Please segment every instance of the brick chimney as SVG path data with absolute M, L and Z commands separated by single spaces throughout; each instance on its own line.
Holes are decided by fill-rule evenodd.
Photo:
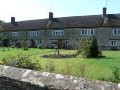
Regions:
M 103 9 L 103 17 L 106 17 L 107 15 L 107 8 L 105 6 Z
M 49 12 L 49 20 L 52 21 L 53 19 L 53 12 Z
M 15 17 L 11 17 L 11 23 L 14 25 L 16 25 Z

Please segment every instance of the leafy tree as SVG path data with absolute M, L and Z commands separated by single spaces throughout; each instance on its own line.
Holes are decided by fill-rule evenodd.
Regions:
M 0 41 L 1 39 L 2 45 L 3 47 L 7 47 L 9 45 L 8 40 L 8 36 L 7 35 L 3 33 L 4 34 L 0 36 Z
M 80 54 L 84 57 L 89 57 L 90 55 L 90 48 L 89 50 L 90 44 L 90 39 L 88 38 L 82 38 L 80 42 L 80 44 L 79 42 L 77 47 L 78 47 L 77 53 L 74 55 L 77 56 Z
M 80 56 L 87 57 L 97 57 L 102 55 L 101 51 L 99 50 L 98 49 L 98 45 L 97 40 L 95 36 L 94 37 L 93 35 L 92 40 L 89 38 L 82 38 L 80 42 L 79 44 L 78 42 L 78 46 L 79 46 L 76 54 L 74 55 L 77 56 L 80 54 L 82 55 Z

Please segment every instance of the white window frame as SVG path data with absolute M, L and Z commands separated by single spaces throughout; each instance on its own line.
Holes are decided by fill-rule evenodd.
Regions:
M 110 42 L 110 46 L 117 46 L 117 40 L 111 40 Z
M 52 34 L 53 32 L 53 36 L 63 36 L 64 34 L 64 30 L 53 30 Z
M 19 33 L 17 32 L 12 32 L 12 36 L 19 36 Z
M 113 31 L 113 35 L 120 35 L 120 28 L 116 28 L 118 29 L 112 29 Z
M 81 35 L 94 35 L 94 29 L 82 29 L 81 31 Z
M 57 44 L 57 40 L 51 40 L 51 45 L 56 45 Z
M 30 36 L 39 36 L 40 35 L 40 31 L 30 31 Z
M 41 45 L 41 40 L 37 39 L 36 41 L 35 39 L 35 44 L 37 45 Z

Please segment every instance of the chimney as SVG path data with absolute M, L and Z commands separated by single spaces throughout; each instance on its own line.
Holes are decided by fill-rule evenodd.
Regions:
M 49 20 L 52 21 L 53 19 L 53 12 L 49 12 Z
M 107 11 L 107 8 L 105 6 L 103 9 L 103 17 L 106 17 L 107 16 L 107 12 L 106 14 Z
M 16 25 L 15 17 L 11 17 L 11 23 L 14 25 Z

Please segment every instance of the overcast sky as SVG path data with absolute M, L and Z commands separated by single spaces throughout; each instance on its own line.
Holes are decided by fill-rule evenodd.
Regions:
M 102 14 L 102 8 L 106 6 L 106 0 L 0 0 L 0 19 L 6 21 L 6 22 L 10 22 L 10 18 L 12 17 L 16 17 L 16 21 L 28 20 L 37 19 L 48 18 L 48 14 L 50 10 L 51 11 L 54 13 L 54 17 L 59 17 L 74 16 L 91 15 L 92 15 Z M 120 13 L 120 0 L 108 0 L 107 3 L 107 13 Z

